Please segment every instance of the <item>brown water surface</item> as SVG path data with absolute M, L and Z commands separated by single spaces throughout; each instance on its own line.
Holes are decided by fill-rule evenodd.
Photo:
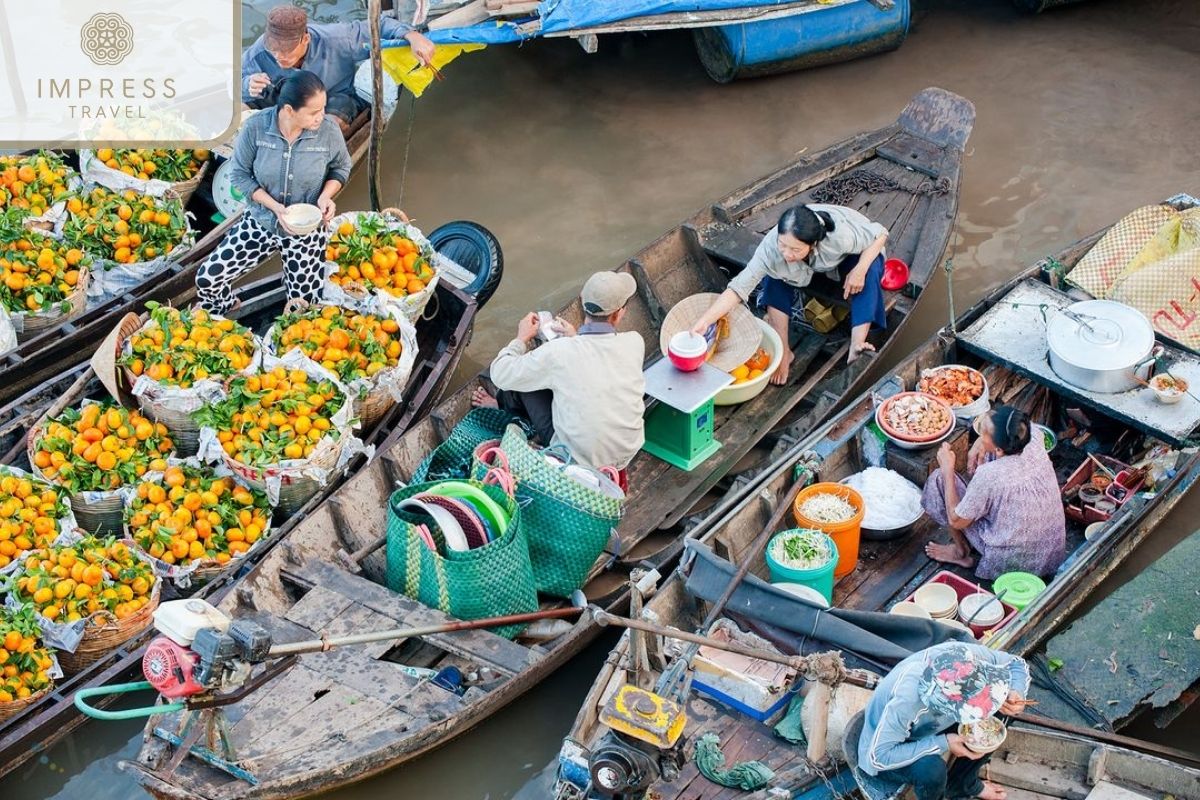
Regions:
M 1021 16 L 1004 0 L 916 0 L 909 40 L 895 53 L 839 66 L 727 86 L 711 84 L 696 61 L 686 33 L 604 39 L 599 54 L 587 55 L 571 41 L 537 42 L 464 56 L 417 103 L 410 145 L 407 100 L 387 136 L 383 188 L 386 202 L 399 203 L 404 173 L 403 205 L 426 231 L 450 219 L 476 219 L 500 236 L 507 265 L 504 283 L 478 322 L 464 374 L 491 359 L 526 311 L 558 308 L 593 270 L 611 268 L 686 216 L 732 189 L 790 161 L 796 154 L 890 122 L 913 94 L 928 85 L 942 86 L 974 100 L 979 115 L 967 152 L 953 256 L 955 306 L 959 311 L 1023 266 L 1147 203 L 1181 192 L 1200 193 L 1197 138 L 1200 127 L 1200 29 L 1194 0 L 1095 0 L 1038 17 Z M 338 800 L 374 800 L 391 797 L 512 798 L 553 756 L 607 647 L 607 640 L 466 737 L 413 765 L 329 796 Z M 136 751 L 137 724 L 94 723 L 2 782 L 4 800 L 104 800 L 135 796 L 136 789 L 113 765 Z M 1193 529 L 1200 501 L 1192 496 L 1136 556 L 1120 566 L 1105 589 L 1116 588 Z M 923 300 L 891 362 L 946 323 L 948 310 L 945 280 L 939 277 Z M 1195 749 L 1198 714 L 1191 713 L 1160 739 Z M 362 172 L 339 202 L 343 209 L 364 208 L 368 199 Z M 521 796 L 544 796 L 543 784 L 534 780 Z M 314 3 L 324 13 L 354 4 Z

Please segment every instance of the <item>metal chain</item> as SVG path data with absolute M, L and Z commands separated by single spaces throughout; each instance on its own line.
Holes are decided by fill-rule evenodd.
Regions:
M 812 202 L 836 205 L 846 205 L 860 192 L 875 194 L 897 191 L 902 191 L 914 195 L 941 195 L 950 191 L 951 185 L 949 178 L 941 177 L 935 181 L 927 179 L 922 181 L 914 190 L 903 186 L 894 179 L 867 168 L 863 168 L 827 181 L 812 191 L 811 196 Z

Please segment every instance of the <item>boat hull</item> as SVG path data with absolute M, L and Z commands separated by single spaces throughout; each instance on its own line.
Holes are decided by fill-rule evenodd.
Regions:
M 714 80 L 724 83 L 739 79 L 765 76 L 847 61 L 899 48 L 907 36 L 910 20 L 910 0 L 897 0 L 890 10 L 882 10 L 866 0 L 782 18 L 695 29 L 694 36 L 697 52 L 705 69 Z

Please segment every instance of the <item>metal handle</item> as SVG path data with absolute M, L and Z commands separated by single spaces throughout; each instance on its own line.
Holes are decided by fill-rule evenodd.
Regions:
M 102 710 L 91 705 L 85 701 L 93 697 L 113 695 L 154 689 L 147 680 L 130 683 L 84 688 L 77 691 L 74 697 L 74 704 L 83 714 L 91 718 L 108 721 L 126 720 L 182 711 L 185 707 L 184 702 L 177 702 L 137 708 L 112 711 Z

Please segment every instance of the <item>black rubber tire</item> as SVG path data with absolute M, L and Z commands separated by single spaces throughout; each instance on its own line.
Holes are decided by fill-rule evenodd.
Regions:
M 435 250 L 477 276 L 464 290 L 474 296 L 478 307 L 482 308 L 492 296 L 500 284 L 503 274 L 503 255 L 498 239 L 482 225 L 468 221 L 456 221 L 441 225 L 427 237 Z

